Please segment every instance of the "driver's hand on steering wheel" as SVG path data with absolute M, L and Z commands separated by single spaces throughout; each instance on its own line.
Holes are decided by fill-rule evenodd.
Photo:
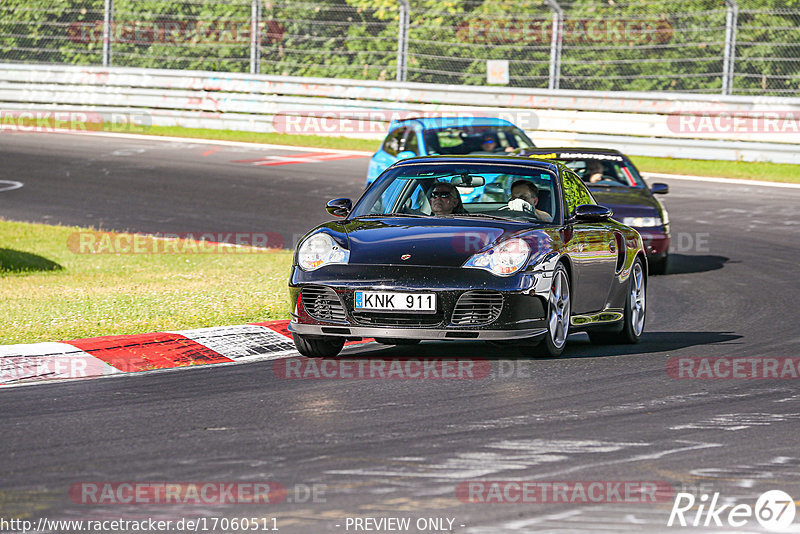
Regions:
M 517 198 L 509 201 L 508 204 L 508 209 L 516 211 L 524 211 L 533 212 L 533 206 L 525 200 L 521 198 Z

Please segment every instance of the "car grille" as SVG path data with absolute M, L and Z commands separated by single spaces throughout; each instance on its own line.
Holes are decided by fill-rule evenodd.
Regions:
M 352 315 L 356 322 L 364 325 L 385 326 L 398 326 L 423 327 L 440 325 L 444 319 L 442 313 L 430 314 L 388 313 L 362 312 L 353 312 Z
M 302 304 L 309 315 L 315 319 L 325 321 L 331 321 L 346 322 L 346 317 L 345 309 L 340 299 L 333 289 L 327 287 L 317 286 L 307 286 L 302 288 L 301 294 Z
M 477 325 L 490 323 L 498 318 L 502 309 L 503 303 L 502 293 L 490 291 L 470 291 L 461 295 L 456 304 L 452 316 L 452 324 L 457 325 Z

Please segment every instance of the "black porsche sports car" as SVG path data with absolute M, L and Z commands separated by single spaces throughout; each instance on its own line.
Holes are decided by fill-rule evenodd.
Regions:
M 636 167 L 626 155 L 616 150 L 603 148 L 525 148 L 515 153 L 538 159 L 555 159 L 565 164 L 579 175 L 600 204 L 610 208 L 614 213 L 613 218 L 636 229 L 642 237 L 648 257 L 650 274 L 665 274 L 668 265 L 670 240 L 670 228 L 668 212 L 653 195 L 669 193 L 668 185 L 663 183 L 654 183 L 649 186 L 645 183 Z
M 346 339 L 371 338 L 386 344 L 410 344 L 425 340 L 469 340 L 514 343 L 524 351 L 549 356 L 561 355 L 569 333 L 585 329 L 595 343 L 637 343 L 645 325 L 647 261 L 640 234 L 611 218 L 611 210 L 598 204 L 577 174 L 560 163 L 508 156 L 434 156 L 405 159 L 387 169 L 353 206 L 351 199 L 335 199 L 327 203 L 327 212 L 342 219 L 320 225 L 304 236 L 297 246 L 289 283 L 292 317 L 289 327 L 299 353 L 317 358 L 338 355 Z

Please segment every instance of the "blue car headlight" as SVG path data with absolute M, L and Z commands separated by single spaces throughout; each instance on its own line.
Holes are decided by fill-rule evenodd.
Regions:
M 298 250 L 297 259 L 298 266 L 305 271 L 312 271 L 329 264 L 347 264 L 349 260 L 350 251 L 338 245 L 328 233 L 320 232 L 311 236 L 302 242 Z
M 530 255 L 530 247 L 526 241 L 522 239 L 514 238 L 502 242 L 494 246 L 489 250 L 473 255 L 464 265 L 464 267 L 485 269 L 499 276 L 508 276 L 512 275 L 521 269 L 526 263 Z

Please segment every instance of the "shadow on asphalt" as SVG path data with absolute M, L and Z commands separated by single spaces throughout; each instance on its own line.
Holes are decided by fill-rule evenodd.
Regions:
M 666 275 L 687 274 L 699 273 L 722 269 L 724 265 L 730 261 L 728 257 L 713 255 L 696 255 L 670 254 Z
M 40 256 L 26 252 L 10 249 L 0 248 L 0 274 L 61 270 L 63 267 L 57 263 Z
M 576 334 L 570 337 L 565 351 L 559 359 L 594 358 L 671 352 L 686 348 L 725 344 L 736 345 L 743 336 L 729 332 L 650 332 L 646 331 L 638 344 L 628 345 L 593 345 L 585 334 Z M 534 346 L 530 350 L 530 356 L 514 346 L 500 346 L 479 342 L 474 343 L 452 342 L 426 342 L 413 346 L 385 346 L 372 343 L 347 350 L 342 356 L 361 356 L 371 358 L 478 358 L 491 360 L 537 358 Z
M 594 345 L 589 341 L 587 336 L 575 336 L 570 338 L 565 353 L 561 358 L 590 358 L 623 355 L 666 353 L 692 347 L 697 347 L 713 345 L 739 345 L 739 341 L 743 336 L 729 332 L 653 332 L 645 331 L 638 344 L 616 345 Z

